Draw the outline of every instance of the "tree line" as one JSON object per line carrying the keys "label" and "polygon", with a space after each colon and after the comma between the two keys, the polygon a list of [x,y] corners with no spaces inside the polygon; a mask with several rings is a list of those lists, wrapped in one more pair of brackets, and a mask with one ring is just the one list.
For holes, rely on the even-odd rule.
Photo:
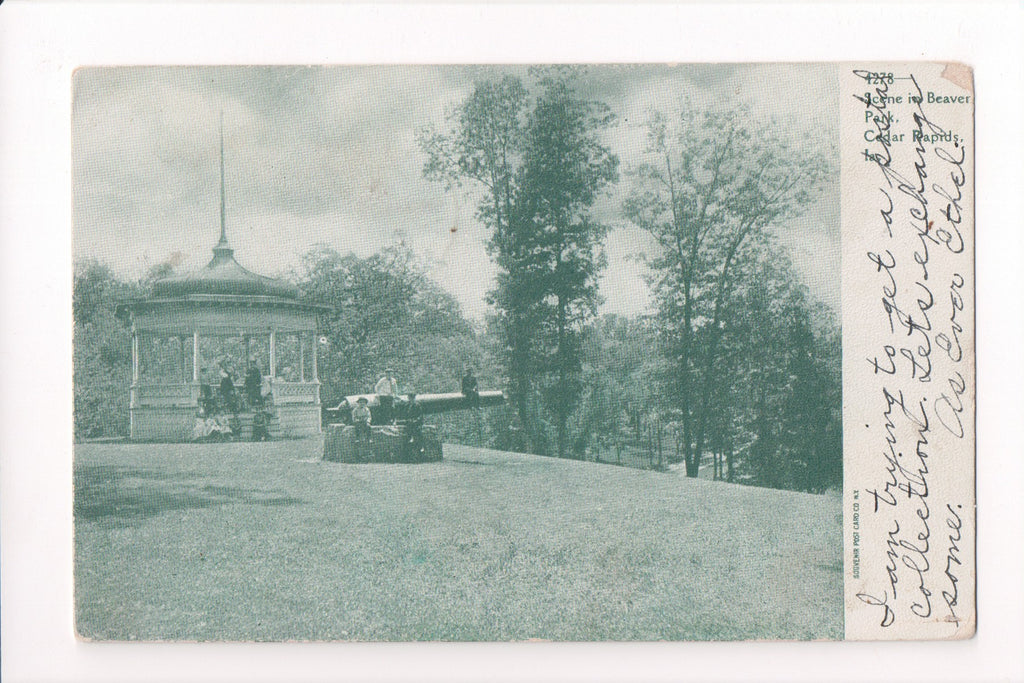
{"label": "tree line", "polygon": [[[825,155],[803,149],[778,129],[759,125],[743,107],[717,108],[684,103],[676,114],[653,113],[648,123],[645,162],[624,172],[605,139],[616,118],[608,107],[579,93],[573,68],[532,69],[525,80],[511,75],[481,81],[438,127],[419,132],[425,176],[453,192],[466,185],[478,193],[477,219],[489,229],[488,252],[499,272],[489,298],[492,313],[482,326],[465,321],[454,298],[434,283],[409,249],[393,246],[367,258],[339,254],[324,246],[313,247],[292,276],[305,298],[332,307],[321,321],[320,372],[324,401],[367,390],[385,365],[394,367],[409,387],[419,391],[452,389],[465,366],[476,367],[482,386],[507,389],[509,406],[483,414],[445,418],[446,439],[553,456],[629,462],[639,448],[656,443],[662,467],[678,461],[690,477],[709,467],[717,479],[818,492],[841,484],[840,329],[833,313],[807,293],[780,241],[779,230],[817,198],[831,166]],[[99,264],[82,264],[75,275],[75,426],[78,437],[127,429],[128,332],[112,323],[114,298],[145,291],[145,283],[122,283]],[[646,256],[655,312],[630,318],[598,315],[598,282],[606,261],[603,246],[609,228],[594,216],[594,203],[620,181],[628,185],[622,216],[649,235],[654,246]]]}
{"label": "tree line", "polygon": [[[732,480],[741,460],[747,476],[768,484],[814,490],[838,484],[841,468],[838,326],[828,309],[810,299],[778,241],[777,230],[816,199],[832,166],[824,154],[801,148],[778,127],[759,124],[745,107],[715,108],[684,103],[675,116],[654,112],[647,124],[646,162],[628,170],[630,190],[622,212],[627,220],[647,232],[658,246],[647,258],[657,310],[651,321],[630,331],[635,339],[647,337],[660,356],[628,380],[641,392],[627,403],[671,425],[673,445],[689,476],[697,476],[707,453],[715,457],[715,474]],[[577,443],[599,435],[617,421],[608,411],[610,368],[594,371],[603,354],[599,340],[611,325],[594,325],[599,300],[597,282],[605,262],[602,246],[608,228],[591,215],[597,196],[619,180],[618,158],[602,141],[616,118],[605,104],[585,98],[573,85],[579,68],[531,69],[529,83],[511,75],[480,83],[450,115],[443,130],[424,130],[419,139],[427,157],[425,177],[444,182],[449,190],[466,182],[482,193],[476,217],[491,230],[489,250],[500,271],[492,295],[494,335],[503,341],[500,355],[529,451],[568,457],[581,451]],[[598,415],[606,427],[594,430],[587,419],[572,432],[573,416]],[[603,408],[586,399],[603,394]],[[631,392],[619,386],[619,397]]]}

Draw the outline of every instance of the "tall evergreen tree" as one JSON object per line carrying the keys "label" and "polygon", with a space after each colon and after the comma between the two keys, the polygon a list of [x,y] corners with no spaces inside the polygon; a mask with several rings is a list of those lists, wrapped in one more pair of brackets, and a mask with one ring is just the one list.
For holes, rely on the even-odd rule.
{"label": "tall evergreen tree", "polygon": [[584,99],[572,88],[573,68],[535,72],[538,95],[530,100],[525,86],[514,76],[479,83],[449,120],[449,133],[423,133],[421,143],[428,156],[424,175],[451,185],[470,180],[484,190],[477,217],[492,230],[488,248],[499,269],[496,287],[490,295],[505,348],[505,360],[517,413],[534,452],[547,452],[544,418],[534,409],[539,394],[554,417],[558,455],[568,454],[568,420],[579,394],[580,336],[583,324],[593,316],[597,303],[597,276],[604,262],[601,244],[607,229],[591,219],[589,211],[599,193],[617,178],[617,158],[601,142],[599,133],[613,122],[606,106]]}
{"label": "tall evergreen tree", "polygon": [[618,159],[602,143],[598,134],[614,120],[610,111],[605,105],[583,99],[569,86],[570,73],[553,73],[541,79],[542,90],[533,108],[526,130],[520,185],[526,233],[515,260],[532,265],[538,263],[542,298],[538,305],[545,315],[540,331],[547,334],[541,345],[541,369],[547,380],[544,395],[550,413],[555,416],[557,451],[561,458],[568,454],[568,418],[578,405],[580,393],[581,341],[584,326],[595,314],[599,300],[597,277],[606,262],[602,244],[608,228],[591,219],[590,209],[602,188],[617,180]]}

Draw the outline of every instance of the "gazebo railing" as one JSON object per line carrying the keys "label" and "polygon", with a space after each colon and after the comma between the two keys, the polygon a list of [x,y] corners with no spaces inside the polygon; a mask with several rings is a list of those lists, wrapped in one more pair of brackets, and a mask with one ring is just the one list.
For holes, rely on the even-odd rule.
{"label": "gazebo railing", "polygon": [[304,381],[293,382],[285,381],[275,378],[271,384],[271,388],[275,404],[301,403],[306,404],[318,404],[320,383],[316,381]]}
{"label": "gazebo railing", "polygon": [[[200,385],[196,383],[139,383],[132,386],[130,398],[132,407],[144,406],[155,407],[197,406],[200,393]],[[319,404],[319,395],[320,383],[316,381],[285,381],[278,378],[264,378],[264,388],[268,386],[275,404]],[[244,391],[244,385],[236,382],[236,390],[241,396]],[[217,392],[217,387],[212,387],[213,391]]]}
{"label": "gazebo railing", "polygon": [[178,383],[139,383],[131,387],[131,406],[193,406],[197,405],[199,394],[199,385]]}

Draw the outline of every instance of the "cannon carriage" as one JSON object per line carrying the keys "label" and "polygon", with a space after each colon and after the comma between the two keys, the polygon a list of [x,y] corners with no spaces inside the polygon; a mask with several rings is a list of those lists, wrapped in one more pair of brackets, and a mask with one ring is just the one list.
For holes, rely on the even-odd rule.
{"label": "cannon carriage", "polygon": [[[327,424],[324,445],[324,460],[339,462],[427,462],[440,460],[442,456],[442,443],[436,428],[423,424],[423,416],[459,410],[484,408],[501,404],[506,400],[502,391],[484,391],[477,394],[449,393],[416,395],[415,400],[418,408],[412,409],[412,402],[405,396],[395,396],[392,405],[387,405],[387,397],[371,394],[347,396],[336,406],[325,411]],[[365,399],[371,413],[370,430],[362,436],[350,416],[359,399]]]}

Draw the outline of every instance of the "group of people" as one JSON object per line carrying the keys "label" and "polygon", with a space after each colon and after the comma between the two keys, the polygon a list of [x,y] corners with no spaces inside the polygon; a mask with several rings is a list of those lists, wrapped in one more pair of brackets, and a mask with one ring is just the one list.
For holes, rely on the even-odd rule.
{"label": "group of people", "polygon": [[[263,404],[264,400],[262,389],[263,377],[255,359],[251,359],[244,378],[243,389],[244,405],[253,410]],[[234,376],[229,367],[221,363],[220,368],[220,381],[218,389],[219,398],[222,406],[228,411],[237,413],[239,409],[239,398],[237,394]]]}
{"label": "group of people", "polygon": [[205,381],[200,384],[199,411],[194,432],[195,439],[235,438],[241,432],[238,414],[242,408],[247,408],[253,412],[253,440],[270,440],[269,427],[270,418],[267,398],[262,393],[263,376],[255,360],[250,359],[243,383],[243,394],[239,396],[232,371],[224,362],[219,365],[220,380],[215,394],[211,383]]}
{"label": "group of people", "polygon": [[[374,392],[378,398],[378,411],[376,422],[380,424],[394,424],[399,416],[396,407],[395,399],[398,395],[398,385],[391,368],[387,368],[384,375],[379,379],[374,388]],[[405,425],[410,445],[419,446],[421,442],[423,419],[422,408],[416,400],[416,394],[411,392],[406,395],[406,401],[401,404],[401,416]],[[367,397],[359,397],[351,412],[351,420],[356,430],[356,440],[369,443],[372,438],[370,425],[373,418]]]}
{"label": "group of people", "polygon": [[[382,424],[394,424],[400,416],[405,426],[405,433],[409,438],[408,442],[412,447],[422,449],[423,408],[417,401],[415,392],[406,393],[406,400],[400,404],[395,404],[398,394],[398,384],[392,368],[387,368],[374,387],[378,402],[376,420],[371,412],[368,399],[364,396],[358,398],[350,413],[351,422],[355,429],[357,442],[370,443],[372,439],[371,422]],[[478,382],[470,366],[461,381],[461,391],[468,399],[471,407],[477,407],[479,400]]]}

